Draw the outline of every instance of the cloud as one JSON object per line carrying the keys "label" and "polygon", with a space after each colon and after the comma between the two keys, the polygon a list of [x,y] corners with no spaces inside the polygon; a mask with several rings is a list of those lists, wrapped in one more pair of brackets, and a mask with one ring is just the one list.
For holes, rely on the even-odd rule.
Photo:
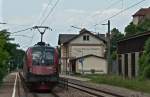
{"label": "cloud", "polygon": [[[0,0],[0,7],[1,5],[0,10],[0,22],[3,22],[2,13],[2,0]],[[2,26],[4,25],[0,25],[0,28],[4,27]]]}
{"label": "cloud", "polygon": [[72,9],[66,9],[65,12],[74,13],[79,14],[83,14],[88,12],[84,10]]}
{"label": "cloud", "polygon": [[[99,31],[103,33],[107,31],[107,27],[104,26],[101,26],[102,23],[106,23],[107,21],[101,22],[102,21],[112,16],[122,10],[118,8],[113,8],[108,10],[95,10],[95,11],[89,11],[89,10],[67,9],[54,15],[56,16],[49,20],[52,22],[52,24],[56,25],[54,27],[56,27],[56,30],[58,28],[58,31],[59,29],[62,29],[62,31],[61,32],[67,32],[68,31],[68,33],[71,32],[71,30],[70,29],[72,29],[72,31],[74,31],[74,28],[69,28],[71,25],[76,25],[77,27],[84,27],[88,29],[90,29],[95,31],[95,29],[97,29],[97,31]],[[132,10],[128,10],[128,11],[124,12],[113,18],[111,18],[111,28],[117,27],[118,29],[120,29],[121,31],[124,31],[124,27],[125,27],[125,25],[129,24],[129,22],[131,22],[132,18],[133,11]],[[95,27],[94,25],[96,24],[100,24],[98,26]],[[124,20],[123,22],[122,20]],[[68,31],[68,29],[70,30]]]}
{"label": "cloud", "polygon": [[[45,37],[44,39],[49,42],[53,45],[57,45],[57,42],[56,37],[58,37],[58,34],[61,33],[78,33],[79,29],[71,28],[72,25],[79,27],[84,27],[92,31],[95,31],[96,28],[100,33],[104,33],[107,31],[107,27],[101,26],[99,25],[95,27],[94,24],[99,23],[100,23],[100,21],[105,19],[111,16],[120,11],[120,9],[114,8],[113,9],[105,10],[97,10],[93,11],[78,9],[66,9],[55,12],[48,18],[45,24],[45,25],[49,26],[53,29],[55,29],[51,32],[49,31],[43,36]],[[121,14],[112,20],[111,21],[111,28],[116,27],[120,29],[123,29],[125,24],[126,24],[130,21],[131,17],[131,15],[132,11],[128,11],[126,12]],[[18,17],[9,17],[8,21],[9,20],[12,23],[23,24],[27,24],[32,23],[36,21],[38,17],[35,15],[36,16]],[[39,36],[35,36],[31,45],[36,42],[39,41],[39,37],[41,36],[37,35]],[[19,42],[21,39],[19,38],[15,41]],[[23,41],[27,40],[28,39],[24,39]],[[123,23],[122,20],[125,20]],[[45,5],[42,6],[46,6],[46,2]],[[24,45],[23,43],[22,41],[22,45]],[[26,33],[25,31],[24,35]],[[95,15],[94,17],[92,16]],[[119,23],[122,22],[121,24]],[[105,22],[107,22],[106,20]],[[120,18],[117,18],[118,17]],[[30,32],[31,34],[31,31]]]}
{"label": "cloud", "polygon": [[13,16],[15,17],[10,17],[6,18],[9,20],[9,23],[16,24],[30,24],[34,22],[36,17],[34,16],[24,16],[18,17],[20,16]]}

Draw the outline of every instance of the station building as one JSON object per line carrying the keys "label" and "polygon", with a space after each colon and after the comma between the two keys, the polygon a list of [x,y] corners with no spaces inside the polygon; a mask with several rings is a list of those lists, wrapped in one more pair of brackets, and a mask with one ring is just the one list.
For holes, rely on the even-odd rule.
{"label": "station building", "polygon": [[100,73],[102,74],[107,73],[107,65],[105,55],[106,43],[105,39],[105,35],[103,34],[94,34],[89,31],[85,29],[83,29],[78,33],[80,34],[60,34],[59,37],[58,43],[60,47],[61,51],[61,73],[85,73],[83,74],[90,73]]}

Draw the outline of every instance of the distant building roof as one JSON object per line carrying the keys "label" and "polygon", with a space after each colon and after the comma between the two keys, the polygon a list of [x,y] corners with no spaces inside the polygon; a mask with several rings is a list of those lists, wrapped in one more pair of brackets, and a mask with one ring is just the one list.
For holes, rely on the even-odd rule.
{"label": "distant building roof", "polygon": [[148,14],[150,14],[150,7],[148,8],[142,8],[133,15],[133,17],[138,16],[144,16]]}
{"label": "distant building roof", "polygon": [[147,32],[144,32],[136,34],[126,37],[123,38],[118,41],[119,42],[120,42],[132,39],[137,38],[143,36],[145,36],[150,35],[150,31],[145,31]]}
{"label": "distant building roof", "polygon": [[70,40],[76,36],[78,35],[76,34],[59,34],[59,39],[58,44],[62,44]]}
{"label": "distant building roof", "polygon": [[117,53],[120,54],[130,53],[137,52],[142,52],[144,49],[145,42],[150,38],[150,31],[146,31],[148,32],[139,33],[128,37],[126,37],[117,42]]}
{"label": "distant building roof", "polygon": [[80,32],[80,34],[59,34],[59,38],[58,42],[59,46],[61,44],[67,43],[76,38],[84,33],[88,33],[101,40],[105,42],[106,42],[105,38],[105,34],[94,34],[89,31],[85,29],[82,29]]}

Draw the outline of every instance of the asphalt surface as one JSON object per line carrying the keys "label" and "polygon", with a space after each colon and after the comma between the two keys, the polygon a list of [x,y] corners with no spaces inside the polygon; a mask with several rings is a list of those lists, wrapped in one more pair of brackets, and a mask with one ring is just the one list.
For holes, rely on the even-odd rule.
{"label": "asphalt surface", "polygon": [[[4,81],[5,82],[1,83],[0,90],[0,97],[12,97],[13,95],[13,90],[14,92],[13,88],[14,90],[14,85],[16,77],[16,73],[12,73],[8,75],[4,78],[3,82]],[[17,93],[16,91],[15,96]]]}
{"label": "asphalt surface", "polygon": [[47,93],[41,93],[25,91],[20,78],[18,73],[16,72],[12,73],[11,73],[6,76],[3,81],[3,83],[1,83],[0,88],[0,97],[55,97],[54,95],[49,92]]}

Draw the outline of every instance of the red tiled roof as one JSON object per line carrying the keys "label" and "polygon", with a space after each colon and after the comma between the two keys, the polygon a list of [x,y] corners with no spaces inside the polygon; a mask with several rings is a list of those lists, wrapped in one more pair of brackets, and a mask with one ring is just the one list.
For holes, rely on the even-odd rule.
{"label": "red tiled roof", "polygon": [[133,15],[133,17],[136,16],[145,16],[146,14],[150,14],[150,7],[148,8],[142,8]]}

